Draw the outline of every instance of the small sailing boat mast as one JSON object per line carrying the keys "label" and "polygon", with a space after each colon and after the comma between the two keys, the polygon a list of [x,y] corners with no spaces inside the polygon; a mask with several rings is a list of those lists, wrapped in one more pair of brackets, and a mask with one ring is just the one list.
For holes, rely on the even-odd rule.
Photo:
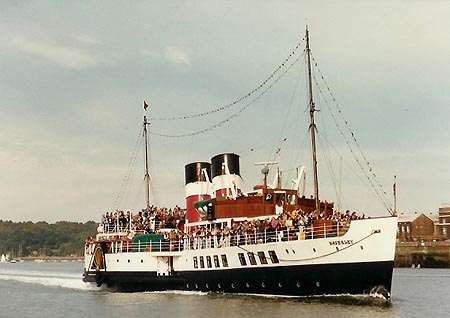
{"label": "small sailing boat mast", "polygon": [[313,98],[312,82],[311,67],[311,53],[309,43],[309,33],[308,26],[306,26],[306,47],[308,70],[309,96],[310,121],[310,126],[309,126],[311,137],[312,161],[313,165],[314,185],[314,195],[315,201],[316,213],[320,213],[320,205],[318,183],[317,160],[315,135],[316,127],[314,117],[315,108],[315,104]]}
{"label": "small sailing boat mast", "polygon": [[393,211],[392,215],[397,216],[397,192],[396,187],[397,189],[396,182],[396,175],[394,175],[393,193],[394,200],[394,204]]}
{"label": "small sailing boat mast", "polygon": [[147,123],[147,118],[148,117],[144,116],[144,132],[145,152],[145,177],[144,175],[146,186],[146,206],[148,210],[150,207],[150,180],[148,164],[148,148],[147,129],[147,125],[149,125],[148,121]]}

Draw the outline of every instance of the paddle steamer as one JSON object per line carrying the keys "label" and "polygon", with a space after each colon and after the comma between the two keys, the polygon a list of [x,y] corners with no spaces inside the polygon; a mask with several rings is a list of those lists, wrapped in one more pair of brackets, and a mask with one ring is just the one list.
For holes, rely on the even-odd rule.
{"label": "paddle steamer", "polygon": [[[315,107],[312,91],[310,47],[308,29],[306,35],[306,51],[308,70],[310,127],[314,183],[314,195],[306,197],[304,193],[304,169],[298,171],[298,177],[291,188],[282,188],[280,175],[274,184],[268,184],[267,178],[269,169],[275,162],[262,162],[263,182],[251,191],[245,194],[241,188],[240,156],[233,153],[224,153],[213,157],[210,162],[193,162],[185,166],[186,214],[185,220],[168,229],[153,225],[152,230],[147,231],[137,228],[132,215],[127,216],[129,221],[99,226],[97,237],[86,239],[83,281],[123,291],[144,291],[175,290],[295,296],[355,294],[359,295],[377,292],[389,300],[390,295],[394,260],[397,219],[394,215],[382,217],[357,217],[335,211],[333,203],[319,200],[315,136],[316,126],[314,121]],[[150,216],[148,161],[146,149],[147,210]],[[147,146],[147,119],[144,115],[145,146]]]}

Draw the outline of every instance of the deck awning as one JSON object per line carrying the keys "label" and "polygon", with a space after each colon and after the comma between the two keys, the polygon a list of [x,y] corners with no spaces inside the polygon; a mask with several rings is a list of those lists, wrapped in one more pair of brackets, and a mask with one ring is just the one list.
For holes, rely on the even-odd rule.
{"label": "deck awning", "polygon": [[208,200],[202,200],[194,203],[194,207],[196,210],[201,209],[201,210],[205,210],[208,205],[211,204],[212,200],[210,199],[206,199]]}

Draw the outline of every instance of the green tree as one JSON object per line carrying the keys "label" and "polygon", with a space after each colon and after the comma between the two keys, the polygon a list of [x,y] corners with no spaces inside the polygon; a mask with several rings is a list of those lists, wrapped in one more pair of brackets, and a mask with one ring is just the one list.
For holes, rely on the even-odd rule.
{"label": "green tree", "polygon": [[21,256],[30,256],[34,253],[45,253],[46,256],[67,256],[74,255],[81,256],[84,252],[84,244],[86,236],[95,236],[97,225],[95,222],[91,221],[84,223],[68,222],[64,221],[53,224],[49,224],[46,222],[23,222],[15,223],[11,221],[6,221],[0,220],[0,253],[4,254],[8,253],[12,253],[17,257],[20,247],[21,251]]}

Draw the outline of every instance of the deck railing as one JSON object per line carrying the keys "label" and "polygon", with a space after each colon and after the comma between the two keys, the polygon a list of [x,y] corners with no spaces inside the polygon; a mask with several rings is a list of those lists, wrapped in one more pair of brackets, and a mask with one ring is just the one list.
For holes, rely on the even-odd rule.
{"label": "deck railing", "polygon": [[[143,229],[139,229],[136,224],[125,224],[127,225],[112,223],[102,223],[98,225],[97,231],[100,233],[111,234],[118,233],[116,232],[124,233],[132,231],[135,233],[143,233],[146,231]],[[152,226],[150,226],[150,230],[155,231],[155,229],[159,229],[163,228],[168,229],[164,226],[164,222],[160,221],[156,221],[158,222],[154,222]]]}
{"label": "deck railing", "polygon": [[[260,231],[255,230],[238,234],[226,234],[222,233],[217,235],[189,235],[185,234],[181,239],[171,241],[168,237],[162,240],[148,242],[148,239],[140,241],[136,236],[133,243],[126,235],[121,236],[116,232],[105,232],[104,239],[107,243],[108,253],[141,252],[145,251],[158,252],[174,252],[186,250],[192,250],[212,248],[218,248],[278,242],[315,239],[320,238],[338,237],[344,235],[348,228],[348,223],[341,224],[334,221],[330,227],[330,224],[317,227],[307,227],[279,229]],[[123,230],[122,234],[128,233]]]}

